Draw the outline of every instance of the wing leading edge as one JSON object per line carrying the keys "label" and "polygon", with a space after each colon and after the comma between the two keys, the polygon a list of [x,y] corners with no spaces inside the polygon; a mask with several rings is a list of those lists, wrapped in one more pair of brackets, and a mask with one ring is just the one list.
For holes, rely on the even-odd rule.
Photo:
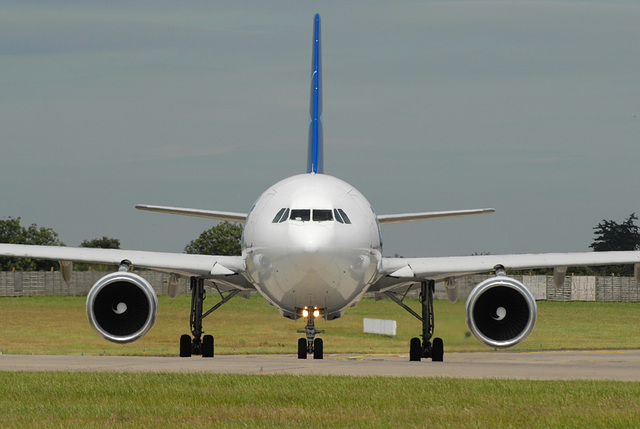
{"label": "wing leading edge", "polygon": [[243,213],[218,211],[199,209],[185,208],[166,206],[140,204],[136,204],[136,209],[140,210],[173,214],[182,215],[234,222],[243,222],[246,220],[247,214]]}
{"label": "wing leading edge", "polygon": [[[381,274],[392,279],[382,281],[378,288],[383,284],[388,286],[412,279],[418,281],[425,279],[441,280],[451,277],[455,277],[493,271],[496,266],[501,266],[508,270],[543,268],[552,268],[574,266],[593,266],[631,264],[635,265],[636,280],[640,275],[640,251],[615,251],[613,252],[586,252],[564,253],[522,254],[488,255],[445,257],[409,258],[383,258]],[[398,279],[396,283],[393,279]]]}
{"label": "wing leading edge", "polygon": [[0,244],[0,256],[68,261],[95,264],[119,265],[123,260],[128,260],[136,267],[151,269],[157,271],[178,274],[186,276],[197,276],[209,279],[224,279],[226,284],[232,284],[241,289],[253,289],[252,285],[241,275],[245,270],[245,264],[243,258],[239,256],[222,256],[200,255],[143,251],[136,251],[113,249],[77,248],[71,247]]}
{"label": "wing leading edge", "polygon": [[441,219],[445,218],[467,216],[485,214],[494,213],[496,209],[490,208],[485,208],[481,209],[462,210],[448,211],[426,212],[382,215],[377,216],[380,224],[388,224],[409,222],[432,219]]}

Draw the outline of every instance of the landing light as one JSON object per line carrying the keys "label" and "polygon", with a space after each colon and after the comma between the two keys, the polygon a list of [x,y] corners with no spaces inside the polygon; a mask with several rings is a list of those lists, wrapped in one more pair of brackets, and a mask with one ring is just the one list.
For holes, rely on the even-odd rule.
{"label": "landing light", "polygon": [[312,317],[315,318],[319,318],[322,314],[320,309],[316,307],[312,308],[314,309],[312,311],[309,307],[305,307],[301,309],[299,314],[304,318]]}

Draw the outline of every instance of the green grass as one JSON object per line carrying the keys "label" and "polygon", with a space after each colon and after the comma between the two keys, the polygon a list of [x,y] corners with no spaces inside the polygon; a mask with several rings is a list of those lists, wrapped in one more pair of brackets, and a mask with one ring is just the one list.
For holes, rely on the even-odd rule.
{"label": "green grass", "polygon": [[[184,295],[172,300],[161,296],[157,324],[146,337],[132,344],[120,345],[111,343],[99,338],[88,324],[84,297],[44,297],[0,298],[0,348],[4,353],[25,354],[37,354],[96,355],[105,353],[111,355],[143,355],[176,356],[180,334],[188,333],[190,297]],[[640,303],[539,302],[538,324],[532,335],[514,350],[529,350],[631,348],[640,348]],[[260,296],[254,296],[249,300],[235,298],[204,320],[204,329],[216,337],[216,354],[274,353],[296,353],[297,329],[304,329],[304,320],[292,321],[284,318]],[[354,308],[347,311],[344,317],[330,322],[318,321],[317,328],[324,329],[325,353],[407,353],[410,338],[420,333],[420,323],[390,300],[376,301],[365,298]],[[446,301],[435,301],[436,334],[444,339],[446,351],[475,351],[488,349],[469,334],[464,315],[464,303],[451,304]],[[363,334],[363,317],[398,320],[397,334],[395,338],[379,335]],[[409,303],[416,309],[420,306],[415,299]],[[217,301],[214,296],[207,300],[210,306]]]}
{"label": "green grass", "polygon": [[[347,427],[557,428],[616,428],[637,427],[640,420],[640,382],[483,380],[424,378],[178,374],[0,372],[0,421],[3,427]],[[182,296],[173,301],[161,296],[157,326],[143,339],[130,345],[115,345],[98,338],[86,320],[84,298],[64,297],[0,298],[0,347],[4,353],[65,354],[158,355],[177,355],[179,334],[187,332],[189,297]],[[531,337],[516,349],[527,350],[569,348],[638,348],[640,337],[640,303],[562,303],[540,302],[538,325]],[[217,353],[295,353],[295,343],[305,323],[285,320],[259,296],[250,300],[234,299],[205,321],[205,329],[216,336]],[[408,339],[418,333],[420,324],[391,301],[363,300],[357,307],[348,311],[343,319],[320,323],[327,352],[384,353],[407,353]],[[436,334],[444,338],[447,351],[488,350],[467,334],[463,303],[436,302]],[[362,317],[398,320],[397,338],[362,334]]]}
{"label": "green grass", "polygon": [[2,427],[293,427],[377,427],[552,428],[601,428],[636,427],[640,419],[640,383],[579,381],[570,382],[436,379],[369,377],[226,375],[206,374],[15,373],[0,373]]}

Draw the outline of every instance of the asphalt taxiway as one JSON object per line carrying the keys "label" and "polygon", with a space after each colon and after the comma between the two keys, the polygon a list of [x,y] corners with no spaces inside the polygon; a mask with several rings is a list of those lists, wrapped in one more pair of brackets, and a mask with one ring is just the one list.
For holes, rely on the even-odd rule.
{"label": "asphalt taxiway", "polygon": [[186,373],[199,372],[237,374],[266,374],[374,376],[483,378],[549,380],[607,380],[640,381],[640,350],[591,350],[579,351],[514,352],[495,351],[468,353],[447,353],[444,362],[433,362],[426,360],[411,363],[406,355],[343,355],[335,354],[325,355],[323,360],[299,360],[295,355],[224,355],[209,358],[98,356],[0,355],[0,371],[73,371],[96,372],[157,372]]}

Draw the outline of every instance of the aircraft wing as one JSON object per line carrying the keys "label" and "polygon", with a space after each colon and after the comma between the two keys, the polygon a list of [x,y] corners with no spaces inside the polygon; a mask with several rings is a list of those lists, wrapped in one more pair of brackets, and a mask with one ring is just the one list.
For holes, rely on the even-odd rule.
{"label": "aircraft wing", "polygon": [[134,251],[113,249],[84,248],[7,244],[0,244],[0,256],[54,260],[95,264],[119,265],[124,260],[128,260],[136,267],[145,268],[157,271],[188,276],[195,276],[215,280],[219,280],[229,286],[234,286],[239,289],[253,289],[252,285],[241,275],[245,270],[245,264],[243,258],[239,256],[222,256],[200,255],[143,251]]}
{"label": "aircraft wing", "polygon": [[243,222],[246,220],[247,214],[243,213],[230,212],[207,210],[201,209],[183,208],[167,206],[148,205],[142,204],[137,204],[135,209],[157,212],[190,216],[234,222]]}
{"label": "aircraft wing", "polygon": [[492,213],[496,210],[492,208],[485,208],[483,209],[462,210],[448,211],[426,212],[381,215],[377,216],[378,220],[380,224],[387,224],[408,222],[432,219],[439,219],[453,217],[467,216]]}
{"label": "aircraft wing", "polygon": [[640,251],[616,251],[612,252],[588,252],[564,253],[488,255],[441,257],[409,258],[383,258],[380,273],[384,276],[371,286],[370,291],[383,291],[397,288],[426,279],[430,279],[438,281],[450,278],[492,271],[498,266],[503,266],[507,271],[512,270],[542,268],[557,268],[573,266],[592,266],[634,264],[636,280],[640,277]]}

